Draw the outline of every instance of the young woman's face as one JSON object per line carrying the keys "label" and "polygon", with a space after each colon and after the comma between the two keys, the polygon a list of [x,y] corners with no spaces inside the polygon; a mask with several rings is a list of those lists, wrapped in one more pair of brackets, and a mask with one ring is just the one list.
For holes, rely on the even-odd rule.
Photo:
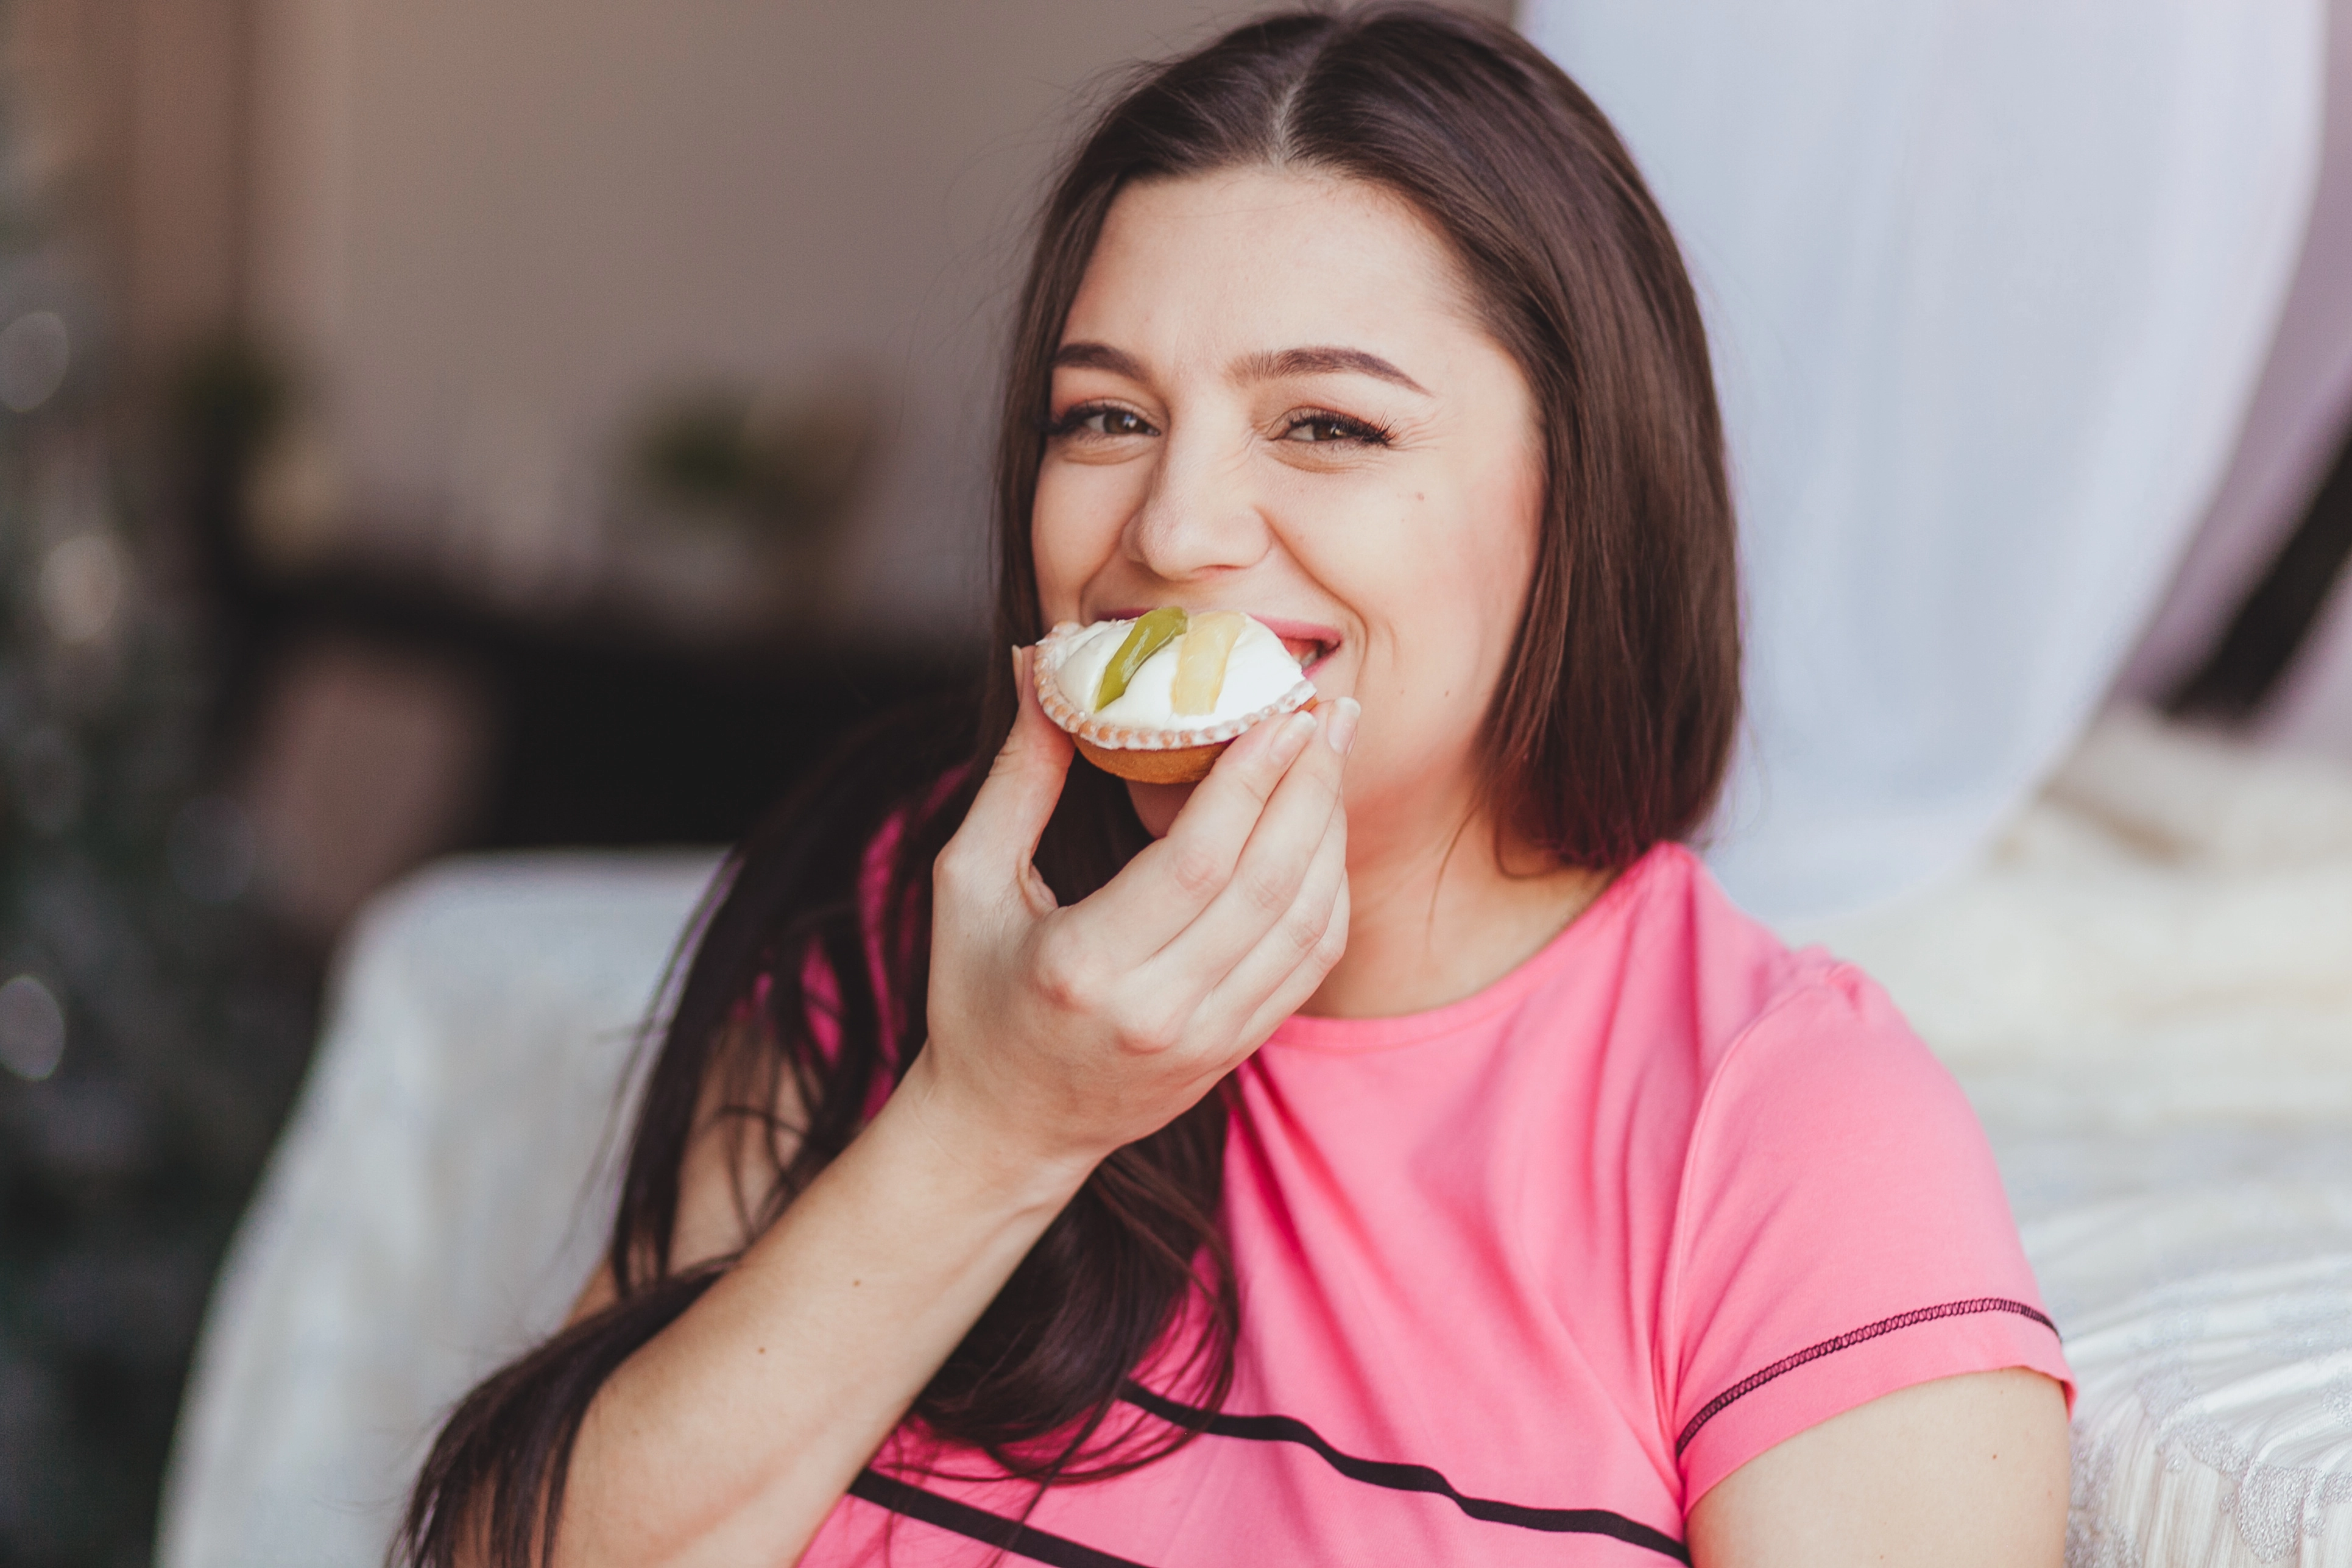
{"label": "young woman's face", "polygon": [[[1032,521],[1039,588],[1047,624],[1132,616],[1158,605],[1243,609],[1264,620],[1301,656],[1320,694],[1359,698],[1364,712],[1349,765],[1349,801],[1354,833],[1396,831],[1433,812],[1455,816],[1473,799],[1479,725],[1507,662],[1532,569],[1543,486],[1532,396],[1516,365],[1476,321],[1448,246],[1414,210],[1381,187],[1325,176],[1250,171],[1136,184],[1118,197],[1072,308],[1051,380],[1051,426]],[[1156,831],[1172,805],[1138,798]]]}

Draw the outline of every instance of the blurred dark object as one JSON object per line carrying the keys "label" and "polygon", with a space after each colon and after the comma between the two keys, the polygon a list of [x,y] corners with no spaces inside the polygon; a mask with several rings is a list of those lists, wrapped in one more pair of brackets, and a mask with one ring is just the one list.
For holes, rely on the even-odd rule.
{"label": "blurred dark object", "polygon": [[203,489],[234,482],[250,468],[254,459],[283,426],[290,404],[290,379],[285,368],[242,333],[222,331],[187,350],[173,375],[167,394],[170,419],[181,441],[182,458],[193,467],[194,482]]}
{"label": "blurred dark object", "polygon": [[2325,481],[2268,569],[2247,594],[2213,651],[2168,699],[2164,708],[2175,715],[2233,722],[2252,717],[2270,697],[2317,624],[2352,552],[2352,434],[2348,434]]}
{"label": "blurred dark object", "polygon": [[458,849],[727,843],[740,837],[851,728],[877,710],[969,681],[977,665],[963,650],[897,647],[782,633],[767,640],[715,646],[671,643],[604,624],[505,617],[415,584],[322,576],[255,594],[241,615],[245,681],[222,694],[243,757],[241,793],[254,804],[265,865],[294,863],[278,887],[290,912],[323,937],[368,893],[429,856]]}
{"label": "blurred dark object", "polygon": [[467,667],[447,658],[317,636],[286,650],[273,667],[257,731],[246,742],[240,789],[256,820],[256,859],[264,895],[285,917],[322,941],[334,935],[373,893],[471,828],[472,805],[489,751],[493,719],[481,681]]}

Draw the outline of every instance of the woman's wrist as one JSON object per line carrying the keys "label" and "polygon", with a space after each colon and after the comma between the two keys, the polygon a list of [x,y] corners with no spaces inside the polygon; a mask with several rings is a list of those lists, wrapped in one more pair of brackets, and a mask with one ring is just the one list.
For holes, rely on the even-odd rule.
{"label": "woman's wrist", "polygon": [[1030,1135],[1034,1129],[1011,1126],[955,1093],[938,1069],[937,1058],[928,1050],[919,1055],[865,1136],[904,1145],[911,1156],[939,1165],[941,1180],[955,1183],[981,1203],[1004,1206],[1009,1213],[1039,1212],[1049,1215],[1065,1207],[1109,1150],[1049,1149]]}

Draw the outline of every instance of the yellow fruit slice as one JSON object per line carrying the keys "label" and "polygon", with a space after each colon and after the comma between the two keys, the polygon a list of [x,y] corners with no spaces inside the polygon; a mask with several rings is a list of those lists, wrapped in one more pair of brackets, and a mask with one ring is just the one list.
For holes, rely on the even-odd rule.
{"label": "yellow fruit slice", "polygon": [[1185,631],[1188,616],[1181,606],[1164,606],[1150,611],[1138,619],[1105,668],[1098,683],[1095,704],[1097,711],[1123,695],[1138,669],[1153,655]]}
{"label": "yellow fruit slice", "polygon": [[1192,618],[1179,649],[1171,692],[1171,710],[1178,715],[1205,715],[1214,710],[1235,642],[1248,619],[1241,611],[1208,612]]}

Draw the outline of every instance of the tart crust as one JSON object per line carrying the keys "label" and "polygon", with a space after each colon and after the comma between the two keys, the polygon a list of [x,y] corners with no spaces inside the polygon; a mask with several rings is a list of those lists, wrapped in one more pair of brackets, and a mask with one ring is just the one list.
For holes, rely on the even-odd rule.
{"label": "tart crust", "polygon": [[1254,725],[1268,718],[1312,706],[1316,689],[1304,677],[1273,703],[1214,724],[1197,727],[1143,730],[1104,722],[1073,704],[1063,692],[1056,674],[1075,637],[1088,628],[1072,621],[1056,625],[1037,645],[1033,663],[1035,689],[1047,716],[1074,737],[1079,751],[1092,763],[1118,776],[1144,783],[1192,783],[1204,777],[1224,747]]}
{"label": "tart crust", "polygon": [[1081,736],[1073,735],[1078,752],[1101,770],[1133,782],[1150,784],[1191,784],[1205,778],[1218,755],[1233,742],[1228,741],[1171,750],[1154,751],[1105,748]]}

